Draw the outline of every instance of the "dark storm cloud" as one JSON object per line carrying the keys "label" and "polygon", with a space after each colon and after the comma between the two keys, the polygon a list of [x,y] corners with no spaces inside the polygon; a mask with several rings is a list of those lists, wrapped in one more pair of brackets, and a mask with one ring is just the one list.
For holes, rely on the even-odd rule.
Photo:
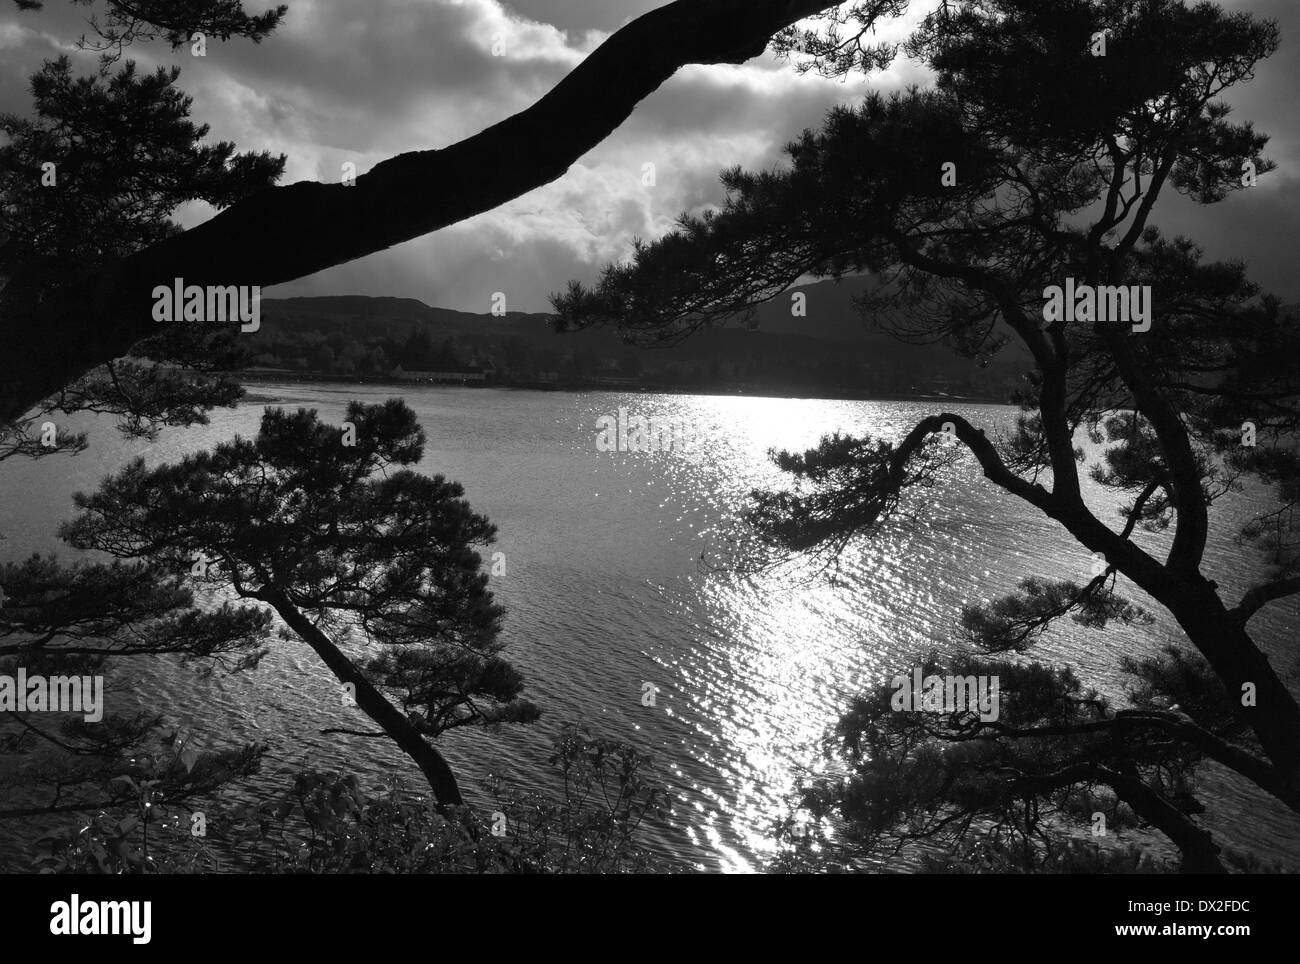
{"label": "dark storm cloud", "polygon": [[[557,82],[608,33],[664,0],[290,0],[285,24],[263,43],[210,43],[207,59],[155,43],[130,50],[143,67],[175,62],[183,67],[182,86],[195,97],[194,117],[211,125],[212,137],[233,140],[243,149],[284,152],[289,159],[285,181],[338,178],[346,161],[363,171],[393,153],[449,144],[528,106]],[[494,291],[506,291],[512,309],[546,310],[547,296],[572,277],[592,280],[603,263],[627,257],[633,237],[653,238],[670,228],[677,214],[720,202],[718,171],[726,166],[769,167],[781,162],[783,146],[806,127],[816,127],[832,104],[857,102],[869,87],[888,91],[927,80],[924,71],[906,63],[867,81],[840,84],[795,72],[767,55],[743,66],[688,67],[647,98],[625,124],[559,180],[505,206],[416,241],[282,287],[271,293],[392,293],[468,310],[485,310]],[[1255,278],[1290,301],[1300,300],[1300,284],[1291,263],[1300,205],[1296,168],[1300,155],[1294,100],[1300,68],[1300,5],[1291,0],[1230,0],[1224,5],[1280,20],[1284,48],[1260,69],[1255,83],[1232,94],[1235,115],[1275,135],[1269,151],[1280,169],[1219,205],[1204,208],[1172,197],[1158,208],[1158,222],[1168,233],[1185,233],[1203,243],[1210,257],[1246,259]],[[0,7],[0,109],[23,113],[30,107],[26,78],[44,59],[68,51],[84,30],[85,7],[54,0],[39,14],[19,14],[8,3]],[[212,211],[198,204],[180,213],[187,225],[209,216]],[[655,164],[655,185],[642,183],[645,164]],[[95,58],[80,54],[79,64],[89,71]],[[929,4],[914,3],[909,23]],[[907,25],[882,25],[901,35]]]}
{"label": "dark storm cloud", "polygon": [[[460,4],[422,0],[367,0],[363,3],[341,3],[336,0],[295,0],[283,29],[262,45],[227,44],[203,66],[230,74],[246,84],[275,92],[283,99],[314,115],[313,124],[325,141],[354,150],[401,143],[405,149],[443,145],[459,139],[528,105],[562,78],[590,48],[579,39],[571,44],[554,26],[511,19],[498,5],[472,0]],[[439,122],[422,124],[432,114]]]}
{"label": "dark storm cloud", "polygon": [[1222,202],[1204,207],[1181,198],[1162,199],[1155,221],[1167,234],[1184,234],[1201,245],[1210,259],[1246,261],[1251,278],[1289,303],[1300,301],[1300,274],[1296,270],[1296,246],[1300,223],[1300,114],[1297,108],[1297,91],[1300,87],[1300,5],[1293,0],[1225,0],[1221,4],[1225,9],[1277,21],[1281,34],[1281,49],[1257,67],[1255,80],[1230,91],[1224,98],[1232,107],[1231,121],[1252,121],[1257,129],[1272,136],[1265,153],[1278,164],[1278,169],[1260,178],[1256,187],[1235,192]]}

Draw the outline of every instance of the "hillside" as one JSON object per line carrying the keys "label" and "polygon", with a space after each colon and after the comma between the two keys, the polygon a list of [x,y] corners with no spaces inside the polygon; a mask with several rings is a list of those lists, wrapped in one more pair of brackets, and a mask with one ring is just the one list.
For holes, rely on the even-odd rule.
{"label": "hillside", "polygon": [[759,309],[754,330],[737,325],[701,331],[676,347],[647,349],[625,344],[610,330],[555,334],[547,314],[511,312],[499,317],[430,306],[412,298],[329,296],[262,300],[262,329],[246,337],[250,368],[357,377],[389,377],[402,372],[486,369],[495,383],[520,385],[551,384],[567,387],[611,385],[708,391],[860,397],[885,394],[951,394],[1005,400],[1025,366],[1022,355],[1010,352],[983,368],[940,345],[911,346],[866,327],[850,303],[866,282],[850,278],[841,283],[822,282],[797,288],[807,296],[807,317],[792,317],[788,294]]}

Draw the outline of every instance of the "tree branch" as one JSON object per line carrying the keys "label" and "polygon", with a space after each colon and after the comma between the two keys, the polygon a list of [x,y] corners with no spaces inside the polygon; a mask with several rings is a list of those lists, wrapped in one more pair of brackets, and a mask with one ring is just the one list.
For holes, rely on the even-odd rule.
{"label": "tree branch", "polygon": [[0,369],[0,422],[11,420],[89,369],[127,353],[133,344],[156,331],[152,318],[153,288],[181,277],[194,285],[272,285],[287,282],[421,236],[493,208],[562,176],[571,164],[600,143],[630,115],[636,105],[686,64],[740,63],[762,53],[774,33],[831,5],[825,0],[677,0],[636,19],[619,30],[533,106],[465,140],[442,149],[406,153],[381,162],[351,185],[304,182],[266,190],[234,205],[203,224],[124,259],[22,313],[0,318],[0,339],[7,347]]}
{"label": "tree branch", "polygon": [[[1149,710],[1121,710],[1110,719],[1078,724],[1020,728],[991,721],[974,723],[975,734],[970,739],[984,740],[1000,738],[1025,739],[1110,732],[1120,734],[1144,727],[1153,727],[1186,743],[1215,761],[1246,777],[1300,814],[1300,794],[1271,763],[1227,742],[1182,714]],[[952,734],[936,734],[941,739],[953,739]],[[981,736],[982,731],[992,731],[996,736]]]}
{"label": "tree branch", "polygon": [[983,430],[977,429],[961,416],[951,413],[941,413],[925,419],[915,427],[899,448],[899,454],[905,458],[911,455],[924,436],[942,431],[945,424],[950,423],[953,427],[957,438],[970,450],[982,467],[985,477],[1006,491],[1047,512],[1051,502],[1051,496],[1042,486],[1031,482],[1015,474],[1005,465],[994,446],[987,438]]}
{"label": "tree branch", "polygon": [[1232,612],[1244,626],[1259,609],[1271,601],[1300,592],[1300,575],[1255,586],[1246,593]]}

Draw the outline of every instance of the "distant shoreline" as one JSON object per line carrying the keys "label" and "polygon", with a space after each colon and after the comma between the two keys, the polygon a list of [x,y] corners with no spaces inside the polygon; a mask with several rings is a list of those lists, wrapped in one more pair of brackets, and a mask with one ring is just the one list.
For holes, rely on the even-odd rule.
{"label": "distant shoreline", "polygon": [[497,383],[462,383],[423,381],[380,376],[349,376],[302,372],[256,370],[223,372],[240,382],[266,383],[273,382],[321,383],[479,390],[488,389],[558,392],[595,392],[643,394],[698,395],[730,397],[809,399],[837,401],[945,401],[966,404],[1012,405],[1008,399],[982,396],[924,393],[805,394],[793,387],[786,394],[779,387],[752,386],[738,388],[671,385],[661,385],[649,383],[613,384],[590,380],[577,379],[560,382],[538,382],[516,381]]}

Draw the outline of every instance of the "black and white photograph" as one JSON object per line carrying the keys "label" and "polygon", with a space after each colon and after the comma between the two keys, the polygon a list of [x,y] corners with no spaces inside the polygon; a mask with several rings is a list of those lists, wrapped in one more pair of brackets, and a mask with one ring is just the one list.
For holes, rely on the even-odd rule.
{"label": "black and white photograph", "polygon": [[[661,877],[852,875],[829,893],[872,911],[886,948],[916,946],[917,907],[959,904],[973,927],[1001,900],[1032,934],[1118,945],[1174,936],[1227,948],[1286,933],[1279,884],[1300,867],[1300,4],[1293,0],[109,0],[0,0],[0,869],[10,931],[91,951],[194,948],[192,905],[273,901],[298,920],[295,947],[343,951],[321,907],[420,916],[431,876],[608,875],[646,879],[553,899],[600,901],[632,923],[687,890]],[[741,912],[737,932],[759,934],[799,891]],[[526,885],[508,892],[558,925],[561,911]],[[223,925],[200,939],[217,953],[243,946]]]}

